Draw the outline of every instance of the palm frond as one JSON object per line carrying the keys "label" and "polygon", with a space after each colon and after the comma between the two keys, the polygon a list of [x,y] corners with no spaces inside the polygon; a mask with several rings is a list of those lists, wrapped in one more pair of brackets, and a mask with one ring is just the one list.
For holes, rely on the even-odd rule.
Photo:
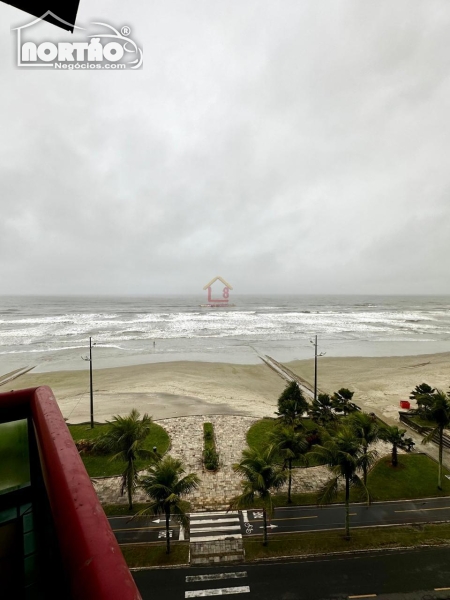
{"label": "palm frond", "polygon": [[242,494],[234,497],[230,500],[229,509],[243,509],[248,508],[253,506],[255,502],[255,493],[252,491],[247,491]]}
{"label": "palm frond", "polygon": [[429,431],[423,438],[421,443],[425,445],[433,441],[434,436],[439,434],[439,429],[440,429],[439,425]]}
{"label": "palm frond", "polygon": [[319,491],[317,495],[318,502],[320,505],[324,504],[328,504],[336,498],[338,492],[339,486],[339,477],[334,477],[329,480]]}
{"label": "palm frond", "polygon": [[370,494],[369,490],[362,480],[358,475],[354,474],[351,478],[351,485],[358,489],[359,491],[363,492],[367,503],[370,503]]}

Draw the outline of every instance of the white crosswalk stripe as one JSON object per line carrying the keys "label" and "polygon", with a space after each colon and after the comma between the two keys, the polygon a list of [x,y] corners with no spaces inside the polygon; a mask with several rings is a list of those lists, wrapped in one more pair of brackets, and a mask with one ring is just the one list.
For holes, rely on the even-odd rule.
{"label": "white crosswalk stripe", "polygon": [[216,541],[228,539],[242,539],[240,520],[238,511],[232,511],[228,512],[216,512],[190,513],[190,542],[201,542]]}
{"label": "white crosswalk stripe", "polygon": [[250,592],[249,586],[240,586],[236,587],[222,588],[217,588],[187,592],[185,592],[185,598],[203,597],[212,596],[226,595],[246,593]]}
{"label": "white crosswalk stripe", "polygon": [[[235,586],[210,588],[186,591],[185,594],[185,598],[193,598],[217,596],[250,593],[250,587],[245,585],[241,586]],[[228,579],[242,579],[247,577],[247,571],[242,571],[240,572],[229,572],[191,576],[186,576],[186,583],[196,584],[207,583],[211,586],[211,581],[221,581]]]}

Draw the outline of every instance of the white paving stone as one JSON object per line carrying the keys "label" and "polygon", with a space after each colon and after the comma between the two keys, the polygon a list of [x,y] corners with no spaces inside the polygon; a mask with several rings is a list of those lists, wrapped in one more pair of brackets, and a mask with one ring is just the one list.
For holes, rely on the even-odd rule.
{"label": "white paving stone", "polygon": [[[201,479],[200,487],[185,499],[191,501],[192,511],[226,509],[232,497],[240,493],[241,489],[239,476],[232,470],[232,465],[240,460],[242,451],[246,446],[246,434],[250,426],[259,419],[252,417],[221,415],[213,416],[191,416],[167,419],[156,421],[168,432],[171,442],[170,455],[181,459],[186,467],[186,473],[195,472]],[[330,478],[330,472],[326,467],[294,468],[292,482],[292,493],[311,492],[316,491]],[[215,473],[207,472],[203,467],[202,459],[203,443],[203,422],[211,422],[214,427],[221,468]],[[126,496],[120,496],[120,477],[93,480],[94,487],[102,503],[127,503]],[[374,447],[381,456],[390,453],[390,445],[379,441]],[[134,495],[134,502],[144,502],[148,501],[143,491],[138,489]],[[288,491],[286,485],[282,491]]]}

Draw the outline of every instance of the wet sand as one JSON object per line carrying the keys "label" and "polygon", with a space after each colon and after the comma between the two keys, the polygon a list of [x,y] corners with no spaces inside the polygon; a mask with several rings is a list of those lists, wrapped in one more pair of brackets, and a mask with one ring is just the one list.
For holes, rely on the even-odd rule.
{"label": "wet sand", "polygon": [[[265,365],[240,365],[183,361],[93,370],[95,421],[103,421],[117,414],[126,414],[134,407],[159,419],[178,416],[216,414],[238,414],[258,417],[274,416],[278,397],[287,382]],[[400,400],[407,399],[411,390],[422,381],[447,391],[450,383],[450,353],[429,355],[367,358],[349,357],[321,357],[318,361],[318,386],[321,391],[333,392],[344,386],[355,392],[354,399],[365,411],[375,412],[389,422],[397,420]],[[55,393],[64,417],[73,423],[89,421],[89,369],[83,371],[66,371],[39,373],[29,372],[1,386],[0,392],[48,384]],[[289,368],[312,384],[314,380],[314,360],[304,360],[286,363]]]}

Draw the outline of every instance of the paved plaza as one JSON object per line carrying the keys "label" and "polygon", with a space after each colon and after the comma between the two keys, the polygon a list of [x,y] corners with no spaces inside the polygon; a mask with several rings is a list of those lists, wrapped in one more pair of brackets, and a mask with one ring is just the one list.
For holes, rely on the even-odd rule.
{"label": "paved plaza", "polygon": [[[232,465],[241,459],[242,450],[247,446],[245,433],[258,418],[232,415],[210,415],[206,416],[191,416],[166,419],[155,421],[167,431],[171,440],[170,455],[181,459],[186,468],[186,473],[195,472],[201,479],[200,487],[185,499],[190,500],[192,512],[227,509],[232,498],[241,492],[240,478],[233,470]],[[315,491],[329,479],[331,473],[325,466],[293,469],[292,493],[298,493]],[[217,448],[220,459],[220,469],[214,473],[204,470],[202,462],[203,440],[203,422],[211,422],[214,427]],[[93,479],[93,484],[102,503],[126,503],[126,496],[120,496],[120,478]],[[390,445],[378,441],[376,448],[380,456],[390,453]],[[149,500],[139,488],[134,495],[134,502],[145,502]],[[287,485],[281,490],[287,492]]]}

